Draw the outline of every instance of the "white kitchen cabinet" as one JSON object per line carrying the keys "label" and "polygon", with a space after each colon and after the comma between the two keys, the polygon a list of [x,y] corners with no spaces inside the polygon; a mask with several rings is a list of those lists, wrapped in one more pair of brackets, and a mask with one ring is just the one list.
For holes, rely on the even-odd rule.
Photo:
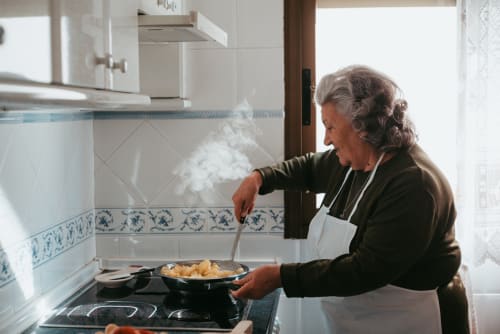
{"label": "white kitchen cabinet", "polygon": [[104,59],[106,52],[104,41],[105,32],[103,28],[105,20],[102,0],[89,0],[85,1],[67,0],[51,0],[52,55],[52,83],[56,84],[95,88],[113,88],[105,86],[106,68],[104,63],[99,64],[97,59]]}
{"label": "white kitchen cabinet", "polygon": [[39,82],[50,83],[52,74],[51,69],[52,65],[51,58],[51,32],[49,0],[32,1],[22,0],[0,0],[0,29],[2,35],[0,41],[0,78],[10,78],[24,80],[31,80]]}
{"label": "white kitchen cabinet", "polygon": [[107,36],[112,40],[106,44],[107,53],[112,55],[113,59],[113,64],[112,68],[108,74],[111,78],[108,86],[113,90],[138,93],[140,89],[139,76],[139,47],[137,18],[138,4],[137,0],[105,0],[104,6],[109,6],[109,15],[107,15],[110,21],[108,23],[111,29]]}
{"label": "white kitchen cabinet", "polygon": [[59,85],[102,89],[135,93],[139,92],[139,72],[137,16],[138,0],[1,0],[0,5],[0,30],[3,31],[0,41],[0,80],[10,79],[31,81]]}

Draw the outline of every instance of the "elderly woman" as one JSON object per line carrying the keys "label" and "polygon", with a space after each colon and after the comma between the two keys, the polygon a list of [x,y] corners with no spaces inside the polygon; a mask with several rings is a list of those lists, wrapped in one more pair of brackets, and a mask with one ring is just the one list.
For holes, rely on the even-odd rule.
{"label": "elderly woman", "polygon": [[[308,154],[268,167],[257,169],[245,178],[233,196],[235,214],[238,219],[251,213],[258,194],[265,194],[277,189],[308,191],[326,194],[321,207],[310,223],[307,242],[313,259],[308,262],[261,266],[236,283],[241,287],[232,295],[243,298],[259,298],[281,286],[288,297],[322,297],[321,304],[331,333],[467,333],[467,303],[464,290],[457,273],[461,260],[460,248],[454,236],[455,209],[452,191],[445,177],[416,142],[416,136],[413,124],[407,117],[407,102],[397,98],[398,87],[392,80],[383,74],[364,66],[352,66],[322,77],[316,91],[316,101],[321,107],[321,115],[325,130],[324,145],[332,145],[333,149],[325,152]],[[442,289],[444,298],[439,297]]]}

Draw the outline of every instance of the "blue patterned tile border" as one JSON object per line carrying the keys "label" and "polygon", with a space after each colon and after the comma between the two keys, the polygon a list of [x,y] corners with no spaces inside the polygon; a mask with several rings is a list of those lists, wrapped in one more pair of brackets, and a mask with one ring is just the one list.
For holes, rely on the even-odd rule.
{"label": "blue patterned tile border", "polygon": [[[140,208],[112,209],[102,208],[96,209],[95,222],[96,234],[160,234],[164,233],[231,232],[235,230],[237,226],[233,212],[233,208],[218,207],[214,208]],[[284,207],[269,207],[263,208],[257,207],[247,219],[248,226],[245,232],[274,232],[279,233],[284,231]]]}
{"label": "blue patterned tile border", "polygon": [[[236,117],[234,111],[227,111],[223,110],[217,111],[188,111],[92,111],[86,111],[46,112],[42,111],[38,112],[0,112],[0,124],[38,123],[76,121],[98,119],[219,119]],[[253,118],[284,118],[284,110],[255,110],[251,112]]]}
{"label": "blue patterned tile border", "polygon": [[[16,279],[14,268],[20,269],[28,267],[35,268],[47,262],[70,249],[74,247],[95,234],[94,225],[94,211],[90,210],[80,215],[54,226],[49,229],[32,236],[19,243],[0,250],[0,288],[10,282]],[[15,254],[15,258],[9,258],[11,254]]]}

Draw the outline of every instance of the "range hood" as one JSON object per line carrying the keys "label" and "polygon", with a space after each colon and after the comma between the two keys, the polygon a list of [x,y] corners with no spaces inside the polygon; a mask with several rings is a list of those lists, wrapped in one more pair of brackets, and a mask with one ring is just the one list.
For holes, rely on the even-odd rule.
{"label": "range hood", "polygon": [[200,13],[196,11],[192,11],[187,15],[138,15],[139,37],[139,43],[144,44],[153,44],[179,42],[187,42],[212,41],[217,43],[224,47],[227,47],[227,33],[222,29]]}

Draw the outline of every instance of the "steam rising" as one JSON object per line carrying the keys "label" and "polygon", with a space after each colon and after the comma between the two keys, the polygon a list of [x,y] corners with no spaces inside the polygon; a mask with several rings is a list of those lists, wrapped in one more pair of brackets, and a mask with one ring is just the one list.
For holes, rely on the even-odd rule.
{"label": "steam rising", "polygon": [[257,146],[255,139],[257,133],[257,129],[253,119],[253,110],[246,100],[232,111],[229,118],[223,120],[216,131],[212,131],[205,139],[204,143],[195,150],[187,159],[183,161],[174,169],[173,173],[179,177],[180,181],[176,191],[179,194],[183,194],[187,190],[194,193],[198,193],[213,189],[215,185],[226,181],[235,180],[245,177],[250,171],[252,167],[248,157],[244,152],[253,149]]}

